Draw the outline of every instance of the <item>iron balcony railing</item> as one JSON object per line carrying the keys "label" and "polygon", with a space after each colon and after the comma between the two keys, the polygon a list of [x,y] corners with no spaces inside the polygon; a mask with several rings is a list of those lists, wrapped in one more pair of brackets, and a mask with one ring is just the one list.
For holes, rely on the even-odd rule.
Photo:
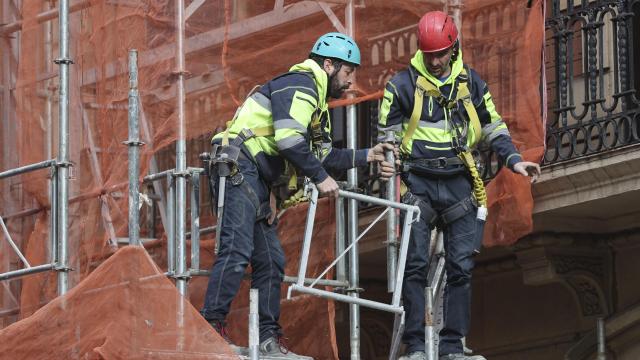
{"label": "iron balcony railing", "polygon": [[640,4],[639,0],[599,1],[582,0],[579,5],[567,0],[553,0],[546,22],[547,36],[547,86],[549,97],[546,136],[546,148],[543,164],[552,164],[606,151],[640,142],[640,102],[637,91],[638,75],[633,65],[640,56],[637,51],[640,35],[639,26]]}

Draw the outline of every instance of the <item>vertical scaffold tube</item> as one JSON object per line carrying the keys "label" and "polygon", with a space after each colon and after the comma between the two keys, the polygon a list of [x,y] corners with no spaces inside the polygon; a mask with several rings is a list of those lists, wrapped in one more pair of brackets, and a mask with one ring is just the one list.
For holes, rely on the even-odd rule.
{"label": "vertical scaffold tube", "polygon": [[139,148],[142,144],[139,137],[139,117],[138,94],[138,79],[137,56],[137,50],[133,49],[129,51],[129,88],[128,99],[129,103],[128,110],[129,139],[126,143],[129,148],[128,151],[129,164],[128,168],[129,176],[129,245],[141,245],[139,236],[140,230],[139,201]]}
{"label": "vertical scaffold tube", "polygon": [[250,360],[259,360],[259,315],[258,311],[259,297],[259,289],[250,289],[250,300],[249,323],[249,355]]}
{"label": "vertical scaffold tube", "polygon": [[177,103],[178,137],[176,144],[176,200],[175,204],[176,224],[175,234],[176,238],[176,285],[179,292],[183,295],[187,295],[186,252],[186,160],[186,146],[185,107],[185,85],[184,81],[185,69],[184,42],[184,0],[176,0],[176,70],[177,81],[176,82],[177,94],[176,99]]}
{"label": "vertical scaffold tube", "polygon": [[434,310],[433,312],[434,302],[433,295],[431,287],[426,287],[425,290],[425,348],[426,356],[427,360],[435,360],[435,350],[434,341],[435,337],[434,316]]}
{"label": "vertical scaffold tube", "polygon": [[69,56],[69,0],[59,0],[59,58],[54,61],[59,65],[59,134],[58,159],[58,168],[56,172],[56,180],[58,184],[58,215],[57,227],[58,237],[58,262],[56,268],[58,271],[58,294],[63,295],[68,291],[69,287],[68,240],[68,209],[69,187],[68,177],[69,171],[69,115],[68,111],[69,107],[69,68],[72,61]]}
{"label": "vertical scaffold tube", "polygon": [[[360,307],[356,304],[350,304],[350,340],[351,360],[360,360]],[[348,291],[349,296],[359,298],[358,288],[359,284],[359,271],[358,246],[356,242],[351,251],[349,257],[349,281],[350,287]],[[347,148],[356,149],[357,145],[357,122],[356,105],[349,105],[347,108]],[[348,240],[352,245],[357,238],[358,232],[358,201],[351,198],[348,202]],[[349,0],[345,14],[347,31],[349,36],[355,39],[355,9],[353,0]],[[354,189],[358,186],[357,168],[348,170],[347,174],[348,178],[348,185],[350,189]]]}
{"label": "vertical scaffold tube", "polygon": [[[395,288],[395,282],[397,266],[397,226],[398,228],[397,211],[394,209],[389,209],[387,216],[387,268],[388,292],[393,292]],[[398,201],[396,194],[396,178],[395,173],[387,182],[387,200],[394,202]],[[391,130],[385,133],[384,143],[395,144],[395,132]],[[393,150],[387,150],[385,156],[385,160],[391,164],[395,164],[395,158]]]}

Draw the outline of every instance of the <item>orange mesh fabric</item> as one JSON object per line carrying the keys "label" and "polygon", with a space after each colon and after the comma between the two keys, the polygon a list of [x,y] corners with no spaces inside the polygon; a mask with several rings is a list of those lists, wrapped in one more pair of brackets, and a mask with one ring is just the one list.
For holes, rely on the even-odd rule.
{"label": "orange mesh fabric", "polygon": [[[485,9],[491,6],[499,6],[502,15],[498,21],[490,11],[480,12],[470,18],[463,16],[464,29],[463,50],[467,47],[471,50],[463,53],[467,62],[477,69],[487,82],[498,111],[506,122],[515,144],[525,160],[536,162],[540,162],[544,152],[544,140],[542,118],[541,96],[539,85],[541,81],[542,51],[544,40],[544,18],[542,8],[542,1],[534,1],[530,9],[526,9],[523,4],[514,2],[501,6],[502,2],[489,3],[477,1]],[[529,179],[504,169],[487,185],[489,216],[485,229],[484,246],[512,245],[520,238],[532,231],[533,227],[532,217],[533,201]],[[465,14],[473,13],[473,2],[465,3]],[[500,36],[499,40],[489,36]]]}
{"label": "orange mesh fabric", "polygon": [[[70,287],[76,286],[118,249],[117,238],[126,238],[128,222],[127,185],[127,147],[121,143],[127,139],[128,49],[138,49],[141,114],[141,175],[175,167],[175,144],[178,132],[175,0],[116,1],[112,0],[73,0],[70,18],[70,53],[75,63],[70,66],[70,159],[73,163],[70,185],[69,221]],[[207,143],[213,131],[222,128],[254,85],[264,83],[306,58],[315,39],[323,33],[345,29],[346,2],[329,0],[323,7],[314,1],[286,0],[283,8],[274,7],[275,1],[206,1],[196,10],[197,1],[185,0],[188,17],[185,24],[185,125],[188,144],[187,166],[201,166],[197,156],[208,149]],[[531,9],[525,9],[525,2],[465,0],[462,10],[462,42],[465,59],[488,82],[498,109],[508,123],[515,142],[528,160],[539,160],[543,150],[539,87],[543,31],[542,0],[534,1]],[[3,148],[1,170],[56,157],[58,144],[58,67],[51,62],[58,57],[58,18],[46,21],[36,16],[58,5],[56,1],[22,0],[18,9],[2,5],[2,23],[21,20],[19,36],[1,27],[3,55],[1,76],[3,89],[12,89],[7,103],[3,92],[2,109],[9,109],[11,126],[1,127],[0,139],[6,144],[13,140],[16,148]],[[362,65],[358,70],[352,99],[333,102],[333,106],[378,99],[387,80],[397,71],[406,67],[417,48],[415,27],[421,15],[430,10],[443,10],[442,1],[364,0],[355,2],[354,21],[355,37],[362,51]],[[33,266],[49,260],[49,171],[42,170],[16,178],[0,180],[2,202],[0,210],[14,238]],[[527,181],[503,170],[489,186],[490,214],[485,245],[510,244],[531,230],[532,199]],[[3,283],[0,300],[4,326],[26,317],[25,332],[32,322],[48,330],[58,318],[75,325],[90,307],[77,310],[77,314],[62,311],[57,300],[47,323],[35,311],[56,296],[56,273],[46,273]],[[305,332],[296,327],[296,320],[307,317],[322,325],[308,339],[333,338],[333,303],[300,298],[282,305],[288,309],[282,320],[287,334],[292,338],[293,350],[323,358],[337,358],[335,344],[314,348],[299,337]],[[89,335],[105,329],[93,323],[75,329],[69,338],[81,337],[74,349],[88,355],[96,347],[105,358],[118,350],[118,343],[131,328],[149,333],[142,323],[111,328],[114,332],[102,343]],[[280,226],[288,260],[287,275],[295,274],[302,230],[303,211],[296,216],[286,215]],[[333,226],[318,228],[327,243],[312,252],[320,260],[310,264],[310,273],[315,273],[330,255]],[[158,223],[150,251],[160,268],[166,267],[166,234]],[[23,266],[2,239],[0,271],[6,272]],[[193,279],[190,299],[196,304],[202,300],[204,278]],[[30,350],[6,339],[15,329],[2,332],[2,349]],[[169,296],[169,304],[177,304],[163,282],[151,290],[155,296]],[[143,311],[134,304],[113,300],[131,311]],[[239,324],[232,336],[242,342],[244,331]],[[144,304],[162,302],[165,298],[145,296]],[[205,203],[201,219],[212,219],[211,211]],[[240,300],[234,309],[240,315],[247,300]],[[233,314],[232,321],[243,325],[245,316]],[[210,265],[212,257],[204,253],[202,269]],[[169,313],[174,313],[174,308],[153,307],[149,309]],[[152,237],[150,227],[144,227],[141,236]],[[145,344],[146,335],[129,339]],[[70,344],[49,340],[62,349]],[[33,208],[31,215],[14,215]],[[212,252],[212,241],[205,241],[208,251]],[[142,205],[143,214],[150,210],[149,205]]]}
{"label": "orange mesh fabric", "polygon": [[187,301],[178,293],[176,288],[160,270],[141,247],[125,247],[112,256],[67,294],[52,301],[27,319],[14,324],[0,331],[0,359],[218,359],[238,359],[226,343]]}

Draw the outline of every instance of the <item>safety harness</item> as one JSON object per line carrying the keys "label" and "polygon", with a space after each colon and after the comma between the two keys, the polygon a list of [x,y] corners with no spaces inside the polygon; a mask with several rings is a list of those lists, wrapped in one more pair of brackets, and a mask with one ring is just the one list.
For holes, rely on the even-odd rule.
{"label": "safety harness", "polygon": [[[464,165],[471,175],[473,192],[471,196],[438,213],[428,204],[409,192],[405,184],[401,184],[402,201],[420,206],[423,219],[430,224],[440,223],[446,225],[454,222],[474,210],[474,207],[481,207],[486,209],[487,199],[485,187],[477,169],[475,160],[466,143],[466,134],[461,134],[457,126],[453,123],[452,127],[456,132],[456,136],[453,137],[452,146],[458,157],[430,159],[418,159],[405,161],[406,169],[410,171],[414,168],[444,168],[450,165]],[[474,136],[481,136],[481,127],[478,115],[471,98],[468,83],[469,78],[465,66],[457,78],[457,93],[455,99],[449,99],[444,96],[438,87],[422,76],[418,74],[414,96],[414,105],[407,130],[402,139],[402,147],[407,150],[422,114],[424,95],[435,98],[443,108],[456,112],[460,115],[460,104],[461,102],[468,116],[470,125],[474,131]]]}
{"label": "safety harness", "polygon": [[[218,178],[228,178],[233,186],[239,186],[241,190],[245,193],[256,209],[257,220],[263,219],[269,216],[270,210],[269,200],[261,203],[254,189],[244,180],[243,174],[239,171],[238,159],[243,158],[250,160],[250,157],[243,152],[242,145],[245,141],[257,136],[265,136],[273,132],[273,127],[265,127],[251,130],[245,128],[229,143],[228,132],[226,129],[221,144],[213,144],[213,146],[209,164],[210,168],[209,172],[211,189],[214,190],[213,181]],[[227,129],[229,128],[230,123],[227,123]]]}
{"label": "safety harness", "polygon": [[[258,219],[262,219],[269,215],[270,209],[269,202],[260,203],[255,191],[245,182],[242,174],[239,170],[237,161],[239,157],[243,156],[251,160],[250,156],[242,152],[242,144],[255,137],[275,136],[273,125],[252,129],[243,128],[236,137],[229,141],[229,130],[235,118],[228,122],[222,138],[221,144],[213,144],[213,148],[209,162],[211,178],[210,185],[214,194],[213,179],[220,178],[229,178],[233,186],[239,186],[247,195],[252,203],[256,206]],[[302,188],[298,188],[298,179],[295,167],[285,160],[285,172],[288,178],[288,190],[295,193],[287,199],[282,202],[281,207],[285,209],[308,200]],[[315,150],[316,156],[320,157],[323,139],[322,128],[322,111],[319,107],[314,114],[310,127],[311,151]],[[313,77],[312,73],[304,71],[291,71],[277,77],[281,77],[293,73],[298,73]],[[247,96],[248,99],[261,86],[257,86],[252,89]]]}

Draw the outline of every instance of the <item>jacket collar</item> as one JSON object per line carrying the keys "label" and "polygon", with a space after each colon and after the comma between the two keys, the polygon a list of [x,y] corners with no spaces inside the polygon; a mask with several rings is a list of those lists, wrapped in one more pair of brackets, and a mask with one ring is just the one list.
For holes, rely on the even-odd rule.
{"label": "jacket collar", "polygon": [[318,107],[322,109],[322,108],[326,107],[327,99],[327,95],[328,75],[314,60],[308,59],[303,62],[292,66],[289,71],[296,71],[309,72],[313,73],[315,83],[318,91],[319,99]]}
{"label": "jacket collar", "polygon": [[410,62],[413,67],[424,77],[429,81],[436,85],[436,86],[440,87],[446,84],[453,84],[458,76],[461,72],[463,68],[462,52],[463,51],[459,50],[457,58],[451,65],[451,73],[447,79],[443,82],[428,72],[424,63],[424,58],[422,50],[418,50],[413,57]]}

